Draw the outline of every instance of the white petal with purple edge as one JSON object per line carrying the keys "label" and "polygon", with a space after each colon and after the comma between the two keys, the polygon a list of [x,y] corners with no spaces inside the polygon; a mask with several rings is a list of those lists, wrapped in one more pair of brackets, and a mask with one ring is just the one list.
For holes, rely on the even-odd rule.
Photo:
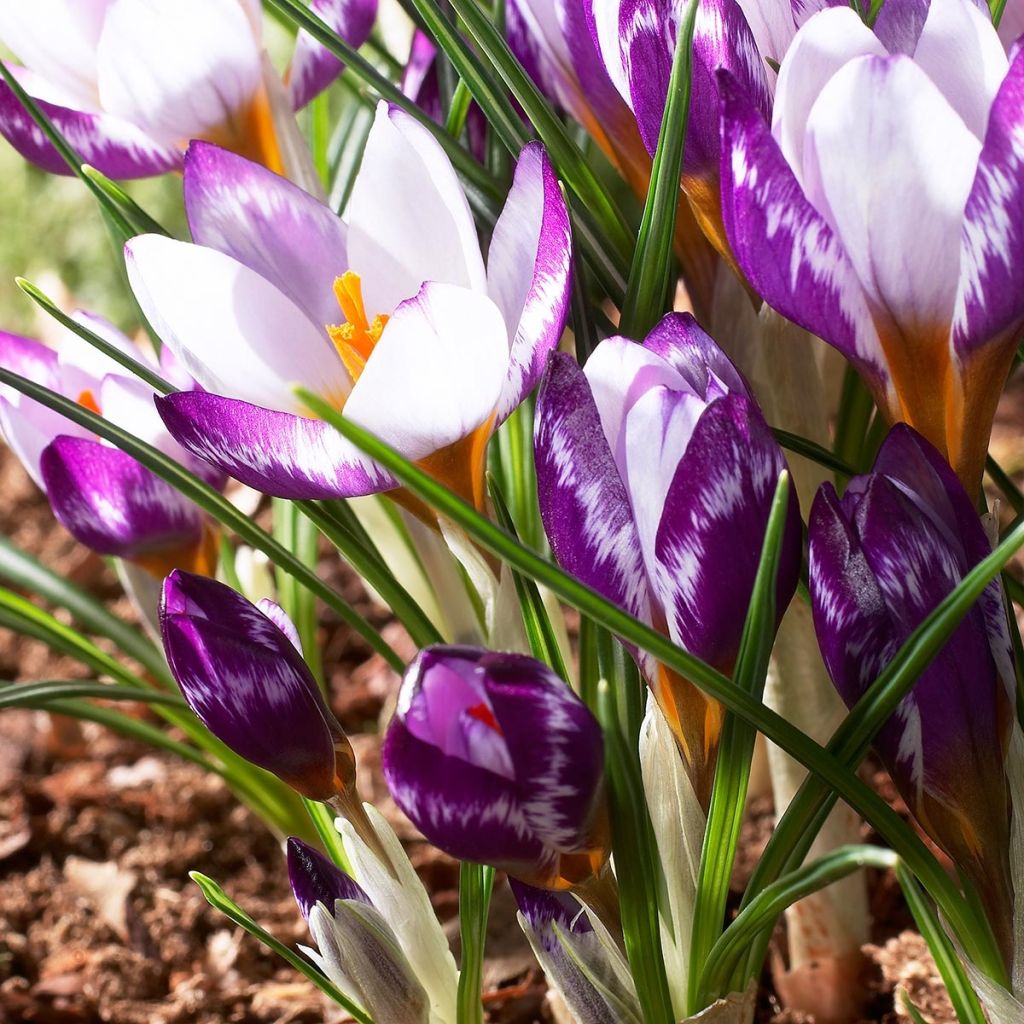
{"label": "white petal with purple edge", "polygon": [[126,247],[126,262],[130,284],[146,316],[165,343],[173,348],[192,377],[208,390],[283,411],[297,411],[302,407],[292,392],[295,384],[301,384],[339,403],[350,390],[350,379],[323,329],[313,324],[289,298],[256,272],[216,250],[148,234],[131,240]]}
{"label": "white petal with purple edge", "polygon": [[42,451],[59,435],[90,437],[91,433],[51,409],[19,396],[15,402],[0,396],[0,430],[5,440],[36,484],[43,487],[39,464]]}

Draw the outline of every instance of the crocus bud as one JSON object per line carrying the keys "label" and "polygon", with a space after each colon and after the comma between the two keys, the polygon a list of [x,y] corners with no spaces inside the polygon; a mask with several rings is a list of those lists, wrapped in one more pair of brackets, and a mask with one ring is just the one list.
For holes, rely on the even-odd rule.
{"label": "crocus bud", "polygon": [[600,728],[592,714],[559,677],[534,658],[467,647],[435,646],[422,650],[406,671],[396,711],[385,738],[382,754],[383,773],[396,802],[431,842],[458,859],[494,865],[517,878],[545,888],[564,889],[590,879],[608,857],[608,833],[603,792],[603,745]]}
{"label": "crocus bud", "polygon": [[519,910],[519,922],[550,983],[555,987],[576,1019],[591,1024],[639,1024],[643,1019],[627,961],[611,937],[594,926],[583,907],[570,894],[543,890],[512,880],[511,885]]}
{"label": "crocus bud", "polygon": [[[562,567],[721,672],[732,673],[762,551],[768,516],[786,460],[737,369],[691,316],[672,314],[664,318],[640,345],[620,336],[602,341],[582,370],[568,354],[551,358],[538,401],[535,444],[540,512],[555,558]],[[706,806],[721,720],[720,705],[640,652],[637,659],[675,733],[702,805]],[[779,620],[795,590],[800,559],[800,518],[795,490],[791,489],[777,580],[776,603]]]}
{"label": "crocus bud", "polygon": [[[845,703],[854,704],[915,629],[991,549],[970,498],[947,463],[932,446],[908,426],[894,427],[882,446],[871,473],[852,480],[841,499],[828,483],[819,490],[810,515],[810,588],[815,627],[826,666]],[[876,736],[875,748],[918,823],[976,885],[998,934],[1008,947],[1011,899],[1008,858],[1010,820],[1005,760],[1013,711],[1011,654],[1000,591],[993,581]]]}
{"label": "crocus bud", "polygon": [[430,1005],[426,992],[416,977],[391,927],[358,884],[319,853],[295,837],[289,839],[287,852],[289,876],[295,898],[317,944],[318,950],[304,950],[333,982],[378,1021],[399,1024],[426,1024],[430,1017]]}
{"label": "crocus bud", "polygon": [[160,617],[166,658],[188,704],[210,731],[242,757],[274,774],[310,800],[331,800],[351,792],[355,774],[354,754],[346,735],[326,705],[314,679],[291,638],[269,616],[227,586],[213,580],[176,570],[165,580]]}

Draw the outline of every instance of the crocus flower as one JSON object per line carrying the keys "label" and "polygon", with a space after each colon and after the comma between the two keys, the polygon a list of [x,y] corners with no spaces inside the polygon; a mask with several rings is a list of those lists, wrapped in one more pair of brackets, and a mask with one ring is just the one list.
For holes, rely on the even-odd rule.
{"label": "crocus flower", "polygon": [[[562,567],[719,670],[732,673],[761,552],[769,510],[786,461],[736,369],[690,316],[669,314],[640,345],[619,336],[601,342],[582,370],[567,354],[553,357],[538,400],[535,447],[541,516],[556,559]],[[702,803],[706,804],[721,718],[720,705],[642,654],[639,663],[674,731]],[[800,522],[795,491],[791,490],[778,578],[777,609],[780,619],[795,589],[800,557]]]}
{"label": "crocus flower", "polygon": [[[898,424],[885,440],[870,474],[853,479],[840,500],[829,483],[821,487],[810,517],[810,588],[815,626],[825,663],[841,696],[849,706],[856,702],[912,632],[991,549],[971,499],[939,453],[913,429]],[[1014,706],[1010,647],[999,585],[993,581],[875,738],[875,748],[917,821],[977,886],[1000,938],[1007,942],[1012,904],[1008,865],[1009,807],[1004,764]]]}
{"label": "crocus flower", "polygon": [[[0,388],[0,431],[35,482],[45,490],[57,519],[79,541],[96,552],[130,560],[160,579],[175,566],[210,573],[216,564],[216,536],[202,510],[125,453],[103,441],[84,428],[11,388]],[[216,486],[223,484],[223,474],[186,452],[169,435],[153,406],[153,390],[68,330],[59,351],[27,338],[0,332],[0,365],[62,394],[143,439]],[[142,363],[153,365],[137,346],[103,318],[77,312],[78,321]],[[168,353],[162,355],[160,372],[182,387],[193,386]]]}
{"label": "crocus flower", "polygon": [[[262,45],[261,10],[258,0],[9,0],[0,7],[0,39],[23,63],[10,69],[82,159],[113,178],[140,178],[179,167],[185,146],[191,138],[206,138],[281,170],[282,162],[274,121],[275,92],[280,92],[282,103],[298,109],[327,87],[342,70],[338,60],[304,31],[300,31],[287,76],[287,97],[281,81],[274,81]],[[54,174],[71,171],[8,87],[0,85],[0,132],[28,159]],[[312,0],[311,9],[354,47],[368,36],[376,15],[377,0]]]}
{"label": "crocus flower", "polygon": [[427,1024],[431,1019],[428,995],[416,977],[390,924],[355,881],[314,849],[295,837],[288,839],[287,850],[288,871],[293,893],[317,946],[316,950],[303,947],[304,951],[337,986],[375,1020],[404,1024]]}
{"label": "crocus flower", "polygon": [[157,403],[170,431],[186,448],[255,488],[286,498],[349,497],[389,489],[394,480],[323,421],[313,419],[292,391],[296,382],[305,385],[479,506],[483,500],[483,458],[488,437],[534,386],[564,327],[569,295],[570,243],[567,210],[545,152],[536,142],[523,149],[504,211],[495,226],[486,269],[465,195],[446,156],[428,131],[399,109],[380,104],[352,195],[346,222],[294,185],[246,160],[207,144],[194,144],[186,158],[185,197],[194,245],[150,235],[134,239],[126,246],[130,283],[153,326],[210,394],[174,395]]}
{"label": "crocus flower", "polygon": [[351,795],[355,774],[355,759],[350,743],[326,703],[297,646],[297,634],[281,607],[263,600],[258,608],[223,583],[177,570],[165,579],[160,615],[161,632],[167,661],[189,706],[213,734],[242,757],[272,773],[308,799],[329,801]]}
{"label": "crocus flower", "polygon": [[510,884],[519,909],[518,920],[550,983],[557,989],[576,1020],[594,1024],[639,1024],[643,1019],[627,960],[609,935],[597,931],[585,911],[571,894],[538,889],[513,879]]}
{"label": "crocus flower", "polygon": [[836,8],[816,14],[800,30],[781,66],[771,125],[743,86],[725,74],[721,172],[724,222],[734,256],[753,287],[777,310],[835,346],[859,369],[887,420],[910,423],[945,455],[970,491],[979,486],[993,414],[1024,322],[1024,132],[1024,53],[1009,62],[990,20],[968,0],[931,0],[924,23],[893,17],[870,32],[850,8]]}
{"label": "crocus flower", "polygon": [[383,775],[396,802],[432,843],[458,859],[494,865],[535,886],[564,889],[590,880],[603,865],[609,852],[603,789],[603,745],[599,724],[567,685],[542,663],[523,655],[488,652],[479,648],[437,646],[424,649],[408,667],[382,750]]}

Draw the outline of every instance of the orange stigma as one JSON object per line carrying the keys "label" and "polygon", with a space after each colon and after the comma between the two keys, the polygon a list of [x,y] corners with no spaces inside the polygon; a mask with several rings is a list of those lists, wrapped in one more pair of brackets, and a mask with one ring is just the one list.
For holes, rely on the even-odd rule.
{"label": "orange stigma", "polygon": [[385,314],[377,314],[372,321],[368,320],[363,300],[360,276],[351,271],[347,271],[334,281],[334,291],[345,320],[341,325],[327,325],[327,331],[354,383],[362,372],[389,319]]}
{"label": "orange stigma", "polygon": [[89,388],[81,392],[77,399],[77,403],[95,414],[100,415],[101,411],[98,403],[93,393]]}
{"label": "orange stigma", "polygon": [[481,722],[497,734],[503,735],[501,728],[491,709],[485,703],[480,703],[468,708],[467,713],[471,718]]}

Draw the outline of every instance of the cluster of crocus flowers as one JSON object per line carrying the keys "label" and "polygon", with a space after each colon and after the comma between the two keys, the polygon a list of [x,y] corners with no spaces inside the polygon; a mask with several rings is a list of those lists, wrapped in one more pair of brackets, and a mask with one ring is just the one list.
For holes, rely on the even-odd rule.
{"label": "cluster of crocus flowers", "polygon": [[[177,567],[203,573],[213,572],[217,558],[216,534],[203,512],[177,490],[128,455],[67,418],[5,386],[0,391],[0,428],[6,441],[36,483],[45,490],[56,518],[78,541],[99,554],[126,559],[158,578]],[[21,336],[0,332],[0,365],[58,393],[143,439],[216,487],[224,483],[222,474],[180,447],[167,432],[153,405],[154,390],[122,368],[119,364],[67,330],[58,350]],[[75,313],[77,321],[126,354],[157,369],[140,348],[108,322],[91,314]],[[167,350],[161,353],[159,369],[165,378],[186,389],[193,385]]]}
{"label": "cluster of crocus flowers", "polygon": [[[113,178],[146,177],[180,167],[183,152],[191,138],[204,138],[248,155],[277,170],[284,166],[274,115],[275,104],[298,110],[329,85],[343,69],[339,61],[305,31],[299,33],[285,83],[275,78],[263,50],[261,4],[256,0],[11,0],[0,7],[0,39],[22,62],[11,71],[81,158]],[[6,84],[0,87],[0,131],[24,156],[49,172],[70,173],[67,165]],[[354,47],[366,40],[376,16],[377,0],[312,0],[311,9]]]}
{"label": "cluster of crocus flowers", "polygon": [[545,152],[534,142],[521,153],[506,205],[494,228],[486,267],[465,194],[446,155],[427,130],[404,112],[380,104],[344,222],[309,194],[259,166],[209,144],[193,144],[185,161],[185,198],[194,245],[147,234],[127,244],[128,273],[137,298],[156,331],[207,391],[162,398],[158,405],[168,428],[186,449],[263,492],[286,498],[350,497],[390,489],[396,482],[324,421],[313,419],[294,391],[301,384],[425,468],[479,508],[484,498],[483,460],[489,436],[534,386],[565,325],[570,287],[570,236],[567,209]]}
{"label": "cluster of crocus flowers", "polygon": [[[707,334],[688,315],[670,314],[639,344],[620,337],[603,340],[582,369],[566,354],[553,357],[538,400],[535,446],[540,510],[558,564],[640,619],[655,626],[693,654],[725,672],[732,672],[759,562],[771,503],[786,464],[780,449],[735,367]],[[642,653],[639,663],[674,731],[701,802],[707,803],[721,718],[720,704]],[[777,584],[777,610],[780,619],[795,589],[800,558],[800,519],[795,492],[791,489]]]}
{"label": "cluster of crocus flowers", "polygon": [[718,74],[724,91],[721,164],[722,212],[731,249],[748,282],[772,307],[836,347],[857,367],[889,422],[907,421],[943,453],[970,491],[979,486],[993,415],[1024,321],[1022,196],[1024,53],[1009,58],[987,16],[968,0],[932,0],[913,16],[880,18],[873,32],[847,7],[822,11],[802,26],[781,65],[770,126],[757,96],[725,71]]}
{"label": "cluster of crocus flowers", "polygon": [[[827,483],[816,497],[810,520],[810,588],[815,625],[825,663],[839,692],[849,706],[856,702],[914,630],[991,549],[971,499],[941,455],[913,429],[898,424],[884,442],[870,474],[852,479],[840,499]],[[916,820],[978,890],[995,931],[1009,958],[1013,900],[1008,859],[1010,812],[1005,763],[1015,705],[1011,650],[999,584],[993,581],[875,738],[875,747]]]}

